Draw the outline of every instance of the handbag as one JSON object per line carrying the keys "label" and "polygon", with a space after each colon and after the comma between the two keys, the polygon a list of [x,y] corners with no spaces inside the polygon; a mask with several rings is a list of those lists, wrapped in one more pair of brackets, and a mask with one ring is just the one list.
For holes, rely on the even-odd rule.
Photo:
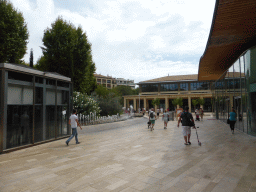
{"label": "handbag", "polygon": [[228,118],[227,120],[227,124],[230,124],[230,120]]}

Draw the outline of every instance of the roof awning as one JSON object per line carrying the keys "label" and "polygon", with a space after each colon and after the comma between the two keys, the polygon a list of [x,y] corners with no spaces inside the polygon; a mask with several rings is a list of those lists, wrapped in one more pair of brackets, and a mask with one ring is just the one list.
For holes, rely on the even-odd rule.
{"label": "roof awning", "polygon": [[209,36],[205,51],[200,60],[199,66],[198,77],[198,81],[213,80],[217,80],[239,57],[242,53],[248,49],[256,44],[256,0],[216,0],[215,8],[213,17],[212,24]]}

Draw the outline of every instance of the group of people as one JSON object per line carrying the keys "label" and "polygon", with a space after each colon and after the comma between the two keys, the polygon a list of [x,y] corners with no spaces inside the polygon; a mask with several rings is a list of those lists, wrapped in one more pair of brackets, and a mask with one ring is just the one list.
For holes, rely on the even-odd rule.
{"label": "group of people", "polygon": [[[185,145],[189,145],[191,144],[190,140],[191,132],[191,127],[195,128],[194,124],[194,120],[192,114],[188,112],[189,108],[190,107],[185,107],[185,111],[180,114],[182,115],[179,116],[177,128],[180,124],[182,121],[182,132],[184,137]],[[74,109],[69,119],[69,123],[71,126],[72,130],[72,134],[68,140],[66,142],[67,146],[73,137],[75,137],[76,143],[77,144],[81,143],[78,141],[77,132],[77,126],[79,126],[81,130],[82,128],[80,124],[79,124],[77,115],[75,114],[78,112]],[[232,110],[229,115],[229,122],[232,133],[234,134],[234,128],[236,121],[236,112],[234,108],[232,108]],[[149,121],[152,126],[153,131],[154,129],[155,121],[157,117],[155,113],[153,107],[149,113]],[[166,110],[165,110],[163,114],[164,128],[165,129],[167,129],[167,125],[170,117]],[[195,112],[197,116],[198,112],[201,116],[201,119],[203,119],[203,111],[202,109],[200,114],[197,109]],[[190,126],[192,122],[193,126]]]}
{"label": "group of people", "polygon": [[[150,122],[152,126],[152,130],[154,130],[155,120],[159,118],[159,111],[157,112],[157,116],[155,113],[153,107],[149,112],[149,122]],[[165,129],[167,129],[167,125],[169,120],[169,115],[166,110],[165,110],[163,114],[164,128]]]}

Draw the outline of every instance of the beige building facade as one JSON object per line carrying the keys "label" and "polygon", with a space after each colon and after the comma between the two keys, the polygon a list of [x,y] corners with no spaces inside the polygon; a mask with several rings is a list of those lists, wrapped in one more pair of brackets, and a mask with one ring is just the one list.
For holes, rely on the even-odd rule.
{"label": "beige building facade", "polygon": [[102,86],[107,88],[110,89],[111,89],[117,86],[116,81],[116,79],[110,76],[104,76],[100,74],[94,74],[94,76],[96,79],[97,85],[102,85]]}
{"label": "beige building facade", "polygon": [[[156,111],[158,106],[152,106],[152,100],[156,99],[156,98],[160,99],[160,104],[158,108],[162,108],[170,111],[174,111],[176,107],[177,108],[181,108],[187,106],[189,107],[190,112],[194,110],[199,107],[203,108],[205,112],[212,112],[212,98],[211,85],[212,81],[199,82],[197,79],[198,75],[195,74],[191,75],[168,76],[141,82],[138,83],[140,90],[139,95],[134,95],[124,96],[124,107],[128,108],[132,105],[135,110],[137,111],[142,108],[144,108],[147,110],[154,107]],[[205,104],[200,106],[201,105],[193,106],[192,103],[192,99],[200,99],[205,99]],[[176,98],[183,98],[183,106],[173,106],[172,101]]]}

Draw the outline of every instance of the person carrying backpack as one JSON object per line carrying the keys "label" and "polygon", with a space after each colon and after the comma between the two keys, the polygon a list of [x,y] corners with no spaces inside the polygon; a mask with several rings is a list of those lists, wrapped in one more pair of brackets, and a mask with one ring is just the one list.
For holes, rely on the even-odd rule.
{"label": "person carrying backpack", "polygon": [[190,139],[191,132],[191,128],[194,124],[194,120],[192,114],[188,112],[189,108],[190,107],[185,107],[185,112],[181,113],[180,117],[179,118],[177,127],[179,127],[179,125],[181,121],[182,118],[182,130],[185,142],[184,144],[186,145],[190,145],[191,144]]}
{"label": "person carrying backpack", "polygon": [[152,108],[149,114],[149,121],[150,121],[152,125],[152,129],[154,130],[155,121],[156,117],[156,115],[153,108]]}

